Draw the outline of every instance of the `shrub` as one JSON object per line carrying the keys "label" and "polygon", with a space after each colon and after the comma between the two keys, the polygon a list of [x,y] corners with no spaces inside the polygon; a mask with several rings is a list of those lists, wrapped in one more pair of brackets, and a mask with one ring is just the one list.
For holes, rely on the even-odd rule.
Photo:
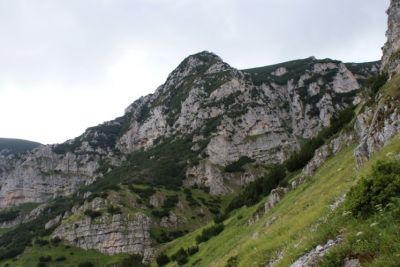
{"label": "shrub", "polygon": [[64,256],[60,256],[56,258],[55,261],[59,262],[67,260],[66,259],[66,257]]}
{"label": "shrub", "polygon": [[17,218],[19,214],[19,211],[17,210],[5,210],[0,212],[0,223],[13,220]]}
{"label": "shrub", "polygon": [[166,209],[171,209],[175,207],[179,200],[179,199],[178,195],[174,195],[170,196],[167,196],[163,204],[163,208]]}
{"label": "shrub", "polygon": [[241,156],[237,161],[230,164],[225,167],[225,171],[228,172],[243,172],[244,170],[243,166],[246,164],[255,162],[255,160],[250,158],[246,156]]}
{"label": "shrub", "polygon": [[162,243],[166,243],[184,235],[184,232],[182,231],[170,231],[168,232],[164,230],[162,230],[158,232],[152,231],[151,232],[152,237],[159,243],[162,244]]}
{"label": "shrub", "polygon": [[188,254],[186,250],[182,248],[180,248],[175,254],[171,256],[171,259],[175,261],[179,264],[182,265],[187,263],[188,259]]}
{"label": "shrub", "polygon": [[236,256],[232,256],[234,257],[230,257],[228,260],[226,265],[224,266],[227,267],[234,267],[238,266],[238,261]]}
{"label": "shrub", "polygon": [[86,261],[87,262],[82,262],[78,264],[78,267],[95,267],[95,266],[92,262]]}
{"label": "shrub", "polygon": [[330,122],[330,126],[320,131],[318,135],[314,138],[307,140],[301,147],[299,151],[293,153],[285,163],[285,165],[288,171],[293,172],[301,169],[306,166],[309,161],[313,158],[315,150],[322,146],[326,140],[332,137],[337,133],[354,118],[355,114],[353,105],[341,111],[336,115],[332,117]]}
{"label": "shrub", "polygon": [[40,267],[48,267],[48,265],[47,264],[43,262],[40,262],[35,266]]}
{"label": "shrub", "polygon": [[196,236],[196,243],[198,244],[208,241],[208,240],[222,232],[224,229],[224,225],[222,224],[217,224],[203,230],[202,231],[200,235]]}
{"label": "shrub", "polygon": [[51,262],[52,258],[51,256],[40,256],[39,258],[39,262]]}
{"label": "shrub", "polygon": [[324,142],[322,138],[317,137],[309,140],[304,143],[301,147],[299,151],[293,153],[286,162],[286,167],[288,171],[293,172],[298,170],[301,169],[306,166],[309,161],[311,160],[314,155],[315,150],[321,146]]}
{"label": "shrub", "polygon": [[189,247],[187,250],[188,255],[190,255],[190,256],[195,254],[199,251],[199,247],[197,246],[191,246],[193,247]]}
{"label": "shrub", "polygon": [[61,240],[58,236],[50,240],[50,243],[54,246],[58,246],[61,241]]}
{"label": "shrub", "polygon": [[269,173],[253,182],[247,185],[243,191],[238,195],[232,199],[227,208],[226,213],[246,205],[248,206],[253,205],[259,202],[263,196],[267,195],[283,181],[286,176],[286,172],[284,166],[280,165],[275,165],[270,169]]}
{"label": "shrub", "polygon": [[129,257],[125,258],[119,263],[118,262],[117,267],[145,267],[146,265],[142,263],[143,259],[143,257],[139,255],[130,255]]}
{"label": "shrub", "polygon": [[372,77],[365,81],[364,86],[370,90],[370,96],[372,96],[376,94],[383,85],[387,82],[388,78],[388,74],[386,73],[381,73],[377,75]]}
{"label": "shrub", "polygon": [[84,214],[87,216],[88,216],[93,219],[94,219],[101,216],[103,214],[99,211],[95,211],[88,209],[89,210],[85,210]]}
{"label": "shrub", "polygon": [[219,214],[214,217],[214,222],[217,224],[224,222],[228,217],[229,214],[227,213],[222,213],[224,214]]}
{"label": "shrub", "polygon": [[143,188],[136,187],[132,185],[131,185],[127,188],[133,192],[140,196],[140,198],[145,199],[149,199],[152,195],[156,193],[155,189],[151,187],[147,187]]}
{"label": "shrub", "polygon": [[162,209],[164,210],[152,210],[152,215],[158,218],[163,218],[161,217],[169,216],[169,210]]}
{"label": "shrub", "polygon": [[159,266],[163,266],[167,265],[170,261],[170,258],[165,254],[161,254],[157,256],[156,261]]}
{"label": "shrub", "polygon": [[35,244],[40,246],[44,246],[49,244],[49,241],[44,239],[37,238],[35,241]]}
{"label": "shrub", "polygon": [[107,210],[108,212],[109,213],[113,215],[117,214],[121,214],[122,212],[120,208],[120,207],[109,206]]}
{"label": "shrub", "polygon": [[377,208],[385,208],[395,198],[400,196],[400,163],[399,159],[394,161],[380,162],[373,166],[371,174],[365,178],[361,179],[358,183],[349,193],[347,201],[347,206],[354,215],[360,217],[365,217],[370,215],[377,211]]}
{"label": "shrub", "polygon": [[190,207],[200,206],[200,205],[194,198],[190,189],[186,188],[185,187],[184,192],[186,196],[186,199]]}

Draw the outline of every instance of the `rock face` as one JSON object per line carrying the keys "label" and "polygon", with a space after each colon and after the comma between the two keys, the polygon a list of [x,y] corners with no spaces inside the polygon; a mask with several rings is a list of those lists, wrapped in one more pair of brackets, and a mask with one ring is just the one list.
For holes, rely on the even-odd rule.
{"label": "rock face", "polygon": [[118,118],[115,122],[107,123],[96,127],[90,128],[81,136],[75,139],[70,140],[63,144],[42,146],[26,153],[6,156],[0,156],[0,208],[4,208],[14,206],[23,203],[36,202],[34,203],[43,202],[53,197],[63,195],[68,195],[74,192],[82,185],[92,183],[98,177],[102,175],[101,167],[108,166],[118,166],[122,159],[115,156],[114,144],[110,141],[113,137],[110,133],[110,128],[118,126]]}
{"label": "rock face", "polygon": [[313,176],[317,170],[329,157],[334,155],[339,152],[344,148],[354,143],[358,139],[353,132],[343,132],[337,137],[333,139],[327,144],[322,146],[316,150],[313,157],[308,164],[304,167],[302,171],[302,175],[308,177]]}
{"label": "rock face", "polygon": [[383,99],[376,107],[366,109],[363,113],[358,116],[355,127],[361,141],[354,153],[356,158],[358,167],[367,159],[369,159],[373,152],[379,149],[394,136],[400,132],[400,99]]}
{"label": "rock face", "polygon": [[267,201],[264,206],[264,211],[265,213],[269,211],[272,208],[279,202],[280,202],[283,197],[289,190],[288,188],[283,188],[277,187],[279,188],[273,189],[268,197]]}
{"label": "rock face", "polygon": [[39,217],[47,207],[47,204],[43,204],[39,206],[30,211],[29,213],[23,214],[18,215],[15,219],[7,221],[0,223],[0,228],[11,228],[23,223],[25,223],[33,220]]}
{"label": "rock face", "polygon": [[59,195],[65,195],[74,192],[91,177],[93,177],[98,166],[98,162],[96,161],[96,157],[91,158],[89,154],[78,155],[73,153],[67,153],[63,155],[58,155],[52,151],[51,146],[44,146],[8,163],[15,167],[0,173],[0,208],[7,207],[22,203],[33,202],[42,202],[51,197]]}
{"label": "rock face", "polygon": [[77,246],[86,250],[93,249],[103,253],[111,255],[119,253],[132,253],[142,255],[145,261],[149,260],[153,253],[151,246],[150,231],[151,219],[142,213],[137,213],[131,216],[127,216],[119,214],[113,215],[103,215],[99,218],[93,219],[87,216],[80,220],[69,223],[67,222],[62,224],[53,232],[52,237],[59,237],[72,245]]}
{"label": "rock face", "polygon": [[378,71],[376,63],[368,65],[358,71],[354,64],[350,65],[353,72],[348,69],[346,64],[331,60],[319,60],[312,58],[261,68],[240,71],[231,67],[214,54],[203,52],[189,57],[175,70],[171,73],[164,85],[160,86],[154,94],[140,99],[131,105],[125,112],[133,114],[129,129],[117,142],[118,148],[126,153],[148,148],[161,138],[192,136],[195,149],[199,149],[199,142],[208,144],[199,154],[203,153],[208,157],[196,166],[187,169],[185,186],[197,185],[209,187],[212,194],[223,194],[231,191],[223,181],[231,178],[220,171],[223,167],[238,160],[243,155],[260,162],[276,163],[281,162],[299,146],[299,138],[309,138],[314,136],[324,127],[329,125],[332,114],[353,102],[360,86],[358,81],[368,77]]}
{"label": "rock face", "polygon": [[315,248],[300,258],[295,262],[290,266],[292,267],[314,267],[318,266],[318,261],[334,246],[340,243],[342,239],[343,238],[339,237],[335,240],[329,240],[326,244],[322,245],[319,245]]}
{"label": "rock face", "polygon": [[54,196],[71,194],[84,184],[90,184],[110,170],[122,164],[127,154],[151,147],[168,139],[191,138],[193,145],[192,149],[199,154],[199,164],[186,168],[186,186],[196,185],[209,187],[212,194],[222,194],[232,191],[225,182],[232,177],[223,172],[225,166],[236,161],[244,155],[260,163],[276,163],[284,161],[292,151],[298,148],[300,139],[313,137],[324,127],[329,125],[332,114],[357,100],[357,94],[361,81],[377,72],[377,63],[358,64],[345,64],[330,59],[320,60],[310,58],[259,68],[240,71],[233,68],[212,53],[202,52],[185,59],[169,76],[164,84],[157,89],[155,93],[141,98],[129,106],[123,116],[112,121],[88,129],[81,136],[58,145],[43,146],[14,158],[0,156],[0,209],[28,202],[43,202]]}
{"label": "rock face", "polygon": [[387,12],[388,16],[388,29],[386,33],[387,41],[383,48],[382,66],[380,70],[388,72],[391,77],[394,73],[398,73],[400,69],[400,0],[391,0],[390,6]]}

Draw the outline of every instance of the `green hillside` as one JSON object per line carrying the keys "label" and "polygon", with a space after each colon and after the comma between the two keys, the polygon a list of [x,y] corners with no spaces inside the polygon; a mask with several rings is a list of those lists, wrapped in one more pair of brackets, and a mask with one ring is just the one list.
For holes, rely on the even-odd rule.
{"label": "green hillside", "polygon": [[5,150],[9,151],[8,152],[4,152],[8,154],[15,153],[22,153],[33,149],[41,145],[40,143],[26,140],[18,139],[4,138],[0,138],[0,151]]}
{"label": "green hillside", "polygon": [[[220,234],[206,242],[199,245],[199,252],[190,257],[187,266],[263,266],[274,259],[284,250],[283,257],[275,266],[288,266],[305,253],[319,244],[324,244],[329,239],[334,239],[339,233],[350,239],[357,235],[361,231],[367,232],[365,228],[369,227],[369,220],[343,217],[341,208],[333,214],[329,206],[351,189],[360,178],[371,171],[371,167],[379,161],[390,160],[395,155],[400,155],[400,135],[378,153],[360,170],[356,172],[353,154],[354,147],[350,147],[328,160],[312,178],[292,192],[288,193],[280,203],[252,225],[248,225],[248,221],[258,209],[258,205],[238,210],[228,219],[224,222],[225,228]],[[181,248],[185,249],[196,245],[196,237],[203,229],[198,230],[171,243],[164,248],[166,254],[171,256]],[[392,266],[399,258],[399,254],[387,254],[388,251],[380,251],[384,255],[371,259],[371,266]],[[373,239],[381,232],[389,231],[386,241],[396,243],[394,230],[388,229],[386,224],[377,224],[375,231],[369,233],[368,239]],[[389,222],[398,233],[400,222]],[[337,266],[337,262],[330,263],[328,258],[325,266]],[[167,266],[180,266],[174,262]],[[348,249],[347,253],[351,256],[352,248]],[[339,247],[334,253],[341,253]],[[359,248],[353,245],[356,252]],[[375,246],[374,250],[381,249]],[[260,206],[266,201],[260,202]]]}

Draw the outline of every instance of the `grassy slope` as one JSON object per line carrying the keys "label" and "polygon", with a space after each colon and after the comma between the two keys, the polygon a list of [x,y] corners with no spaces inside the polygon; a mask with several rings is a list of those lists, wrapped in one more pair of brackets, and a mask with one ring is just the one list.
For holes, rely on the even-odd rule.
{"label": "grassy slope", "polygon": [[[313,178],[295,190],[291,192],[273,209],[259,220],[256,224],[249,226],[245,223],[257,207],[244,208],[235,213],[233,217],[226,221],[226,229],[218,236],[201,245],[199,253],[191,257],[188,265],[203,266],[224,266],[229,258],[237,256],[239,266],[257,266],[265,264],[275,257],[280,251],[285,250],[284,257],[277,266],[287,266],[303,254],[318,244],[322,244],[329,238],[334,238],[329,232],[319,231],[316,226],[323,223],[324,218],[330,213],[329,205],[349,190],[359,176],[363,175],[370,170],[371,165],[377,161],[387,158],[400,153],[400,137],[397,137],[388,145],[379,152],[357,173],[354,168],[353,146],[348,148],[327,161],[320,169]],[[171,255],[181,247],[187,248],[195,244],[194,238],[201,230],[197,231],[171,243],[166,249],[167,254]],[[270,226],[264,225],[274,217],[278,219]],[[238,217],[244,217],[238,221]]]}

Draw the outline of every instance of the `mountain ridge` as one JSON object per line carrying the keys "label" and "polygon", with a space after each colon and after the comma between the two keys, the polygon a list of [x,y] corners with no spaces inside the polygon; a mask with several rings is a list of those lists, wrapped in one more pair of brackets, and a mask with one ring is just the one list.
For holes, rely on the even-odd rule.
{"label": "mountain ridge", "polygon": [[[398,152],[396,137],[400,131],[398,75],[392,72],[389,79],[379,69],[385,69],[388,63],[379,66],[379,62],[355,64],[326,59],[309,58],[245,70],[235,69],[213,53],[203,51],[185,58],[156,91],[133,102],[119,118],[87,129],[81,136],[61,144],[44,146],[17,158],[0,158],[0,213],[0,223],[10,227],[0,238],[0,260],[15,258],[22,253],[21,258],[45,246],[52,254],[57,244],[100,252],[99,257],[116,260],[120,253],[135,254],[128,259],[127,266],[139,266],[146,263],[174,266],[190,264],[194,266],[242,266],[254,263],[270,266],[292,263],[303,256],[313,259],[315,240],[303,245],[301,235],[310,229],[316,229],[345,200],[340,200],[350,187],[357,168],[366,171],[365,164]],[[267,242],[272,228],[285,237],[274,245]],[[341,242],[341,237],[329,235],[332,241],[314,250],[322,251]],[[328,235],[319,233],[318,242],[325,242]],[[220,260],[208,256],[223,251]],[[285,246],[290,240],[296,240],[293,249]],[[323,200],[322,206],[305,194]],[[295,217],[302,224],[289,227]],[[308,214],[302,214],[296,207],[304,208]],[[265,244],[258,252],[255,245]],[[279,203],[283,203],[287,210],[282,210]],[[105,266],[106,262],[96,262],[100,266]],[[393,148],[387,146],[394,139]]]}

